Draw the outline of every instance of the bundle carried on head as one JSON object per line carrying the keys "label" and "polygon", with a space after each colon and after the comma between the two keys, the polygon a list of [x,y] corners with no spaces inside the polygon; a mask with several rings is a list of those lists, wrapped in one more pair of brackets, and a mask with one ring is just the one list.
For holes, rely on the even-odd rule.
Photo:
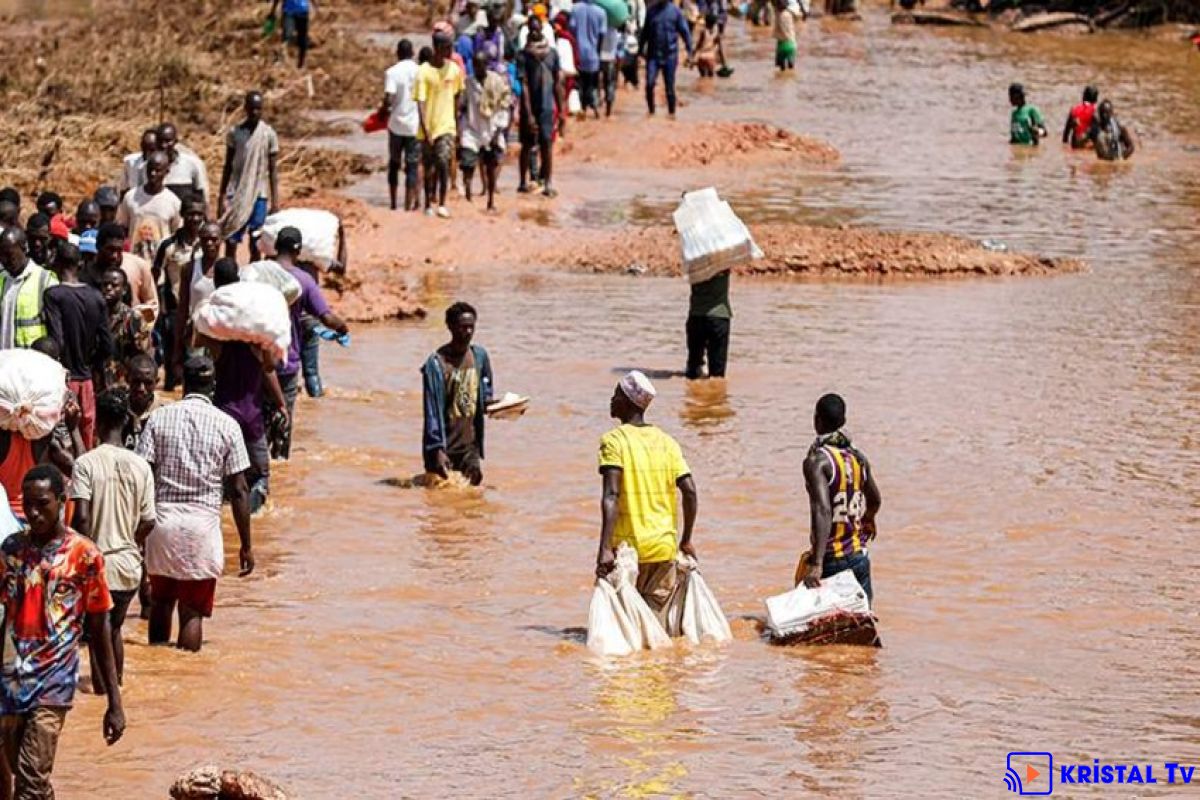
{"label": "bundle carried on head", "polygon": [[337,262],[340,221],[337,215],[325,210],[306,208],[292,208],[282,210],[267,217],[260,234],[260,248],[266,256],[276,255],[275,239],[284,228],[293,227],[299,230],[303,236],[299,260],[313,263],[325,270],[333,268]]}
{"label": "bundle carried on head", "polygon": [[193,322],[198,333],[220,341],[240,341],[267,347],[276,360],[283,360],[291,343],[291,321],[287,300],[277,287],[266,283],[241,281],[217,288],[211,296],[198,305],[193,315]]}
{"label": "bundle carried on head", "polygon": [[0,428],[18,433],[31,441],[49,436],[60,421],[66,394],[66,371],[61,364],[43,353],[27,349],[10,349],[0,351]]}

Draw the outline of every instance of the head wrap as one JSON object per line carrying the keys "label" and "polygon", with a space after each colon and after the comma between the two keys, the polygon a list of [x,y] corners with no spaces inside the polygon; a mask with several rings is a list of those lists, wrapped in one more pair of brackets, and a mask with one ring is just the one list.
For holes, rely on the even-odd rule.
{"label": "head wrap", "polygon": [[548,17],[548,10],[546,5],[540,3],[534,5],[532,8],[532,14],[540,19],[542,22],[546,22]]}
{"label": "head wrap", "polygon": [[618,383],[618,387],[632,403],[642,410],[646,410],[656,396],[656,390],[647,377],[641,371],[635,370],[625,375]]}

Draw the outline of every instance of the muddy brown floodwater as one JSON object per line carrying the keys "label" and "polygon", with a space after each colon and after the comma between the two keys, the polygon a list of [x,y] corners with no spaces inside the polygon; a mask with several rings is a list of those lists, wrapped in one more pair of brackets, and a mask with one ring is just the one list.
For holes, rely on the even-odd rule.
{"label": "muddy brown floodwater", "polygon": [[[310,798],[485,797],[998,797],[1008,750],[1049,750],[1064,762],[1200,762],[1197,524],[1200,520],[1197,213],[1200,196],[1197,59],[1180,45],[1110,35],[1073,39],[890,28],[883,8],[868,8],[863,24],[813,23],[803,29],[796,77],[772,77],[769,34],[730,25],[736,77],[700,90],[683,78],[684,117],[763,119],[831,142],[843,155],[836,169],[781,171],[733,203],[764,221],[840,222],[998,238],[1037,254],[1086,257],[1090,272],[1049,278],[865,285],[738,280],[729,386],[689,386],[678,377],[686,286],[678,279],[489,270],[486,255],[420,285],[430,309],[467,297],[481,309],[478,340],[492,351],[500,388],[533,395],[526,418],[490,426],[484,491],[403,490],[381,482],[419,471],[420,360],[444,338],[437,321],[357,328],[352,349],[324,348],[329,398],[299,405],[299,457],[276,471],[274,509],[256,524],[259,570],[250,580],[224,579],[205,651],[194,657],[146,648],[141,624],[130,625],[126,698],[130,731],[116,748],[102,748],[99,703],[85,697],[67,723],[56,778],[62,798],[162,797],[176,774],[202,760],[251,768]],[[617,371],[631,366],[651,372],[661,392],[650,415],[681,441],[702,492],[697,544],[708,581],[732,617],[761,613],[761,598],[785,589],[808,528],[800,472],[814,398],[830,389],[848,396],[852,432],[873,461],[885,500],[874,558],[884,649],[770,649],[739,619],[730,647],[682,648],[601,664],[582,645],[598,521],[595,449]],[[1112,166],[1050,146],[1018,153],[1006,146],[1005,86],[1019,78],[1055,129],[1085,83],[1096,82],[1141,137],[1133,162]],[[552,224],[660,224],[679,194],[652,181],[637,188],[598,165],[579,167],[588,202]],[[639,115],[638,98],[624,94],[621,115]]]}

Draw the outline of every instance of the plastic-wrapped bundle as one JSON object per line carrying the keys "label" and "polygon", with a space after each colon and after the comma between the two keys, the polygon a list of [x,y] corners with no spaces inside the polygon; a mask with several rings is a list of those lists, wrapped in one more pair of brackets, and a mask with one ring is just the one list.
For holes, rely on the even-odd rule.
{"label": "plastic-wrapped bundle", "polygon": [[732,632],[727,619],[720,607],[718,602],[701,575],[696,560],[681,554],[676,561],[678,572],[676,586],[666,608],[666,630],[672,636],[683,636],[696,645],[706,638],[710,638],[719,643],[732,640]]}
{"label": "plastic-wrapped bundle", "polygon": [[767,626],[773,641],[777,643],[850,643],[877,644],[875,621],[865,593],[850,569],[821,580],[820,586],[810,589],[802,585],[790,591],[766,600]]}
{"label": "plastic-wrapped bundle", "polygon": [[747,227],[737,216],[727,202],[721,200],[713,187],[685,194],[673,217],[680,239],[684,271],[690,283],[703,282],[725,271],[764,255],[755,243]]}
{"label": "plastic-wrapped bundle", "polygon": [[239,270],[239,279],[244,282],[262,283],[273,286],[280,291],[289,305],[295,303],[301,296],[302,288],[298,280],[274,260],[261,260],[242,266]]}
{"label": "plastic-wrapped bundle", "polygon": [[339,218],[331,212],[319,209],[293,208],[280,211],[266,218],[260,236],[260,249],[267,256],[275,256],[275,240],[280,230],[286,227],[295,227],[301,232],[302,244],[300,260],[312,262],[322,269],[329,269],[336,263],[338,251]]}
{"label": "plastic-wrapped bundle", "polygon": [[283,360],[291,341],[291,322],[288,305],[282,293],[272,285],[252,282],[238,282],[216,289],[211,296],[198,305],[193,315],[193,322],[198,333],[220,341],[240,341],[267,347],[276,360]]}
{"label": "plastic-wrapped bundle", "polygon": [[0,352],[0,428],[18,433],[29,440],[37,440],[49,435],[60,421],[66,393],[66,371],[60,363],[40,352],[27,349],[7,349]]}
{"label": "plastic-wrapped bundle", "polygon": [[670,646],[670,640],[658,619],[638,592],[636,586],[638,568],[637,553],[626,544],[621,544],[616,555],[616,566],[606,578],[597,580],[589,612],[588,648],[598,655],[626,655],[639,650]]}

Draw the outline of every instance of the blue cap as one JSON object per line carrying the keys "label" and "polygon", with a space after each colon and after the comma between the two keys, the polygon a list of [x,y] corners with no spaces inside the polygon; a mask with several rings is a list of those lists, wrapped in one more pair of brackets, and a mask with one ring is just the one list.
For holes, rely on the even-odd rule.
{"label": "blue cap", "polygon": [[97,254],[98,250],[97,245],[98,230],[94,229],[89,229],[82,232],[79,236],[79,242],[78,246],[81,253],[86,254]]}

